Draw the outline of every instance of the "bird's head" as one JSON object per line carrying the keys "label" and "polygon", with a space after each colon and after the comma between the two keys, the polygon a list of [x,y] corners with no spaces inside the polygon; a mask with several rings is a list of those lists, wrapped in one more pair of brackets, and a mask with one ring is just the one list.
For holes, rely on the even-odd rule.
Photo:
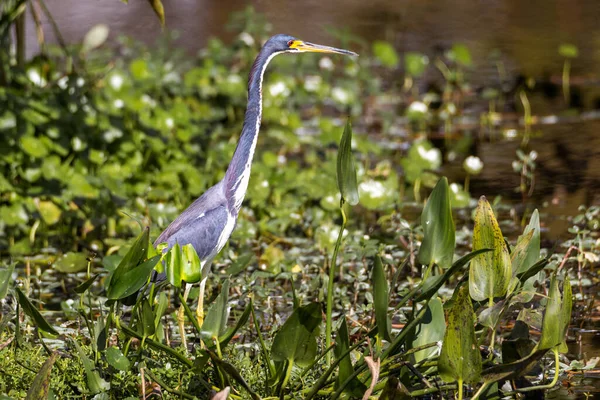
{"label": "bird's head", "polygon": [[308,52],[327,53],[340,54],[354,56],[358,56],[358,54],[351,51],[305,42],[289,35],[279,34],[272,37],[266,42],[264,47],[273,52],[286,52],[293,53]]}

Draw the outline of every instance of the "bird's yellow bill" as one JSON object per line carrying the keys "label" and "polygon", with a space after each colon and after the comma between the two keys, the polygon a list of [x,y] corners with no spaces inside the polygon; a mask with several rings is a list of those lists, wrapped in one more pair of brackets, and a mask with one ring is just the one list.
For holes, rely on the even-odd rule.
{"label": "bird's yellow bill", "polygon": [[328,53],[341,54],[353,56],[358,56],[358,54],[354,52],[342,49],[310,43],[299,40],[294,40],[290,46],[291,49],[295,49],[301,52],[309,52]]}

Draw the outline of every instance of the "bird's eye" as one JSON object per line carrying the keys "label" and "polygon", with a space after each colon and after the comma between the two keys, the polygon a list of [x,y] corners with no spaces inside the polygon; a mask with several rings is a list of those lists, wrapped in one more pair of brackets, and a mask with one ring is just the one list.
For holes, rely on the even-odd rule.
{"label": "bird's eye", "polygon": [[290,40],[287,42],[287,46],[289,47],[293,44],[294,40],[292,40],[294,39]]}

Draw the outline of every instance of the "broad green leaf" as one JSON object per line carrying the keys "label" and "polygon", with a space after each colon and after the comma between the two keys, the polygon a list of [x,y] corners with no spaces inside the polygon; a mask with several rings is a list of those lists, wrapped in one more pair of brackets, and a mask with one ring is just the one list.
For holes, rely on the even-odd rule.
{"label": "broad green leaf", "polygon": [[145,298],[140,304],[138,308],[138,330],[143,337],[148,337],[153,335],[156,331],[155,318],[154,312],[150,303],[149,299]]}
{"label": "broad green leaf", "polygon": [[376,58],[380,61],[383,66],[390,68],[396,68],[399,63],[399,57],[395,49],[390,43],[382,41],[375,41],[373,44],[373,52]]}
{"label": "broad green leaf", "polygon": [[121,371],[128,371],[130,368],[130,363],[129,359],[125,356],[123,354],[119,348],[114,346],[107,348],[105,353],[108,364],[112,366],[112,367]]}
{"label": "broad green leaf", "polygon": [[572,44],[564,43],[559,46],[559,53],[562,57],[569,58],[577,58],[578,56],[578,47]]}
{"label": "broad green leaf", "polygon": [[469,279],[469,289],[471,297],[475,300],[480,301],[502,296],[506,294],[512,274],[510,255],[492,208],[483,195],[479,201],[475,216],[475,223],[473,233],[473,251],[485,248],[492,248],[493,252],[482,254],[476,257],[471,261]]}
{"label": "broad green leaf", "polygon": [[564,353],[568,351],[566,344],[566,337],[571,318],[572,306],[572,290],[568,274],[565,274],[564,278],[563,287],[563,291],[561,309],[560,314],[562,331],[560,337],[562,341],[561,345],[559,350]]}
{"label": "broad green leaf", "polygon": [[53,365],[58,357],[58,353],[54,352],[50,356],[44,363],[35,377],[27,393],[26,400],[45,400],[48,398],[48,394],[50,385],[50,376]]}
{"label": "broad green leaf", "polygon": [[23,310],[33,321],[38,328],[43,331],[54,335],[58,335],[58,333],[45,319],[37,309],[30,301],[21,291],[18,287],[15,287],[15,290],[18,296],[18,300]]}
{"label": "broad green leaf", "polygon": [[458,43],[453,45],[451,50],[448,53],[448,58],[455,62],[464,66],[472,66],[472,59],[471,54],[468,48],[463,44]]}
{"label": "broad green leaf", "polygon": [[171,248],[167,254],[165,259],[166,269],[166,273],[167,279],[171,285],[180,288],[182,284],[182,276],[181,278],[182,270],[183,256],[180,245],[176,242],[175,245]]}
{"label": "broad green leaf", "polygon": [[75,339],[71,342],[74,344],[79,355],[79,358],[83,365],[86,373],[86,378],[89,390],[91,394],[95,394],[106,391],[110,389],[110,383],[107,382],[100,377],[99,373],[94,364],[88,357]]}
{"label": "broad green leaf", "polygon": [[[508,291],[509,294],[513,292],[520,281],[518,275],[527,271],[536,264],[540,256],[540,231],[539,214],[537,208],[532,214],[529,224],[525,228],[523,234],[517,239],[517,243],[511,254],[513,276]],[[523,283],[523,287],[517,297],[519,302],[530,302],[535,293],[534,284],[537,278],[536,274]]]}
{"label": "broad green leaf", "polygon": [[40,201],[38,205],[38,209],[42,218],[46,224],[51,225],[57,223],[60,219],[62,211],[54,202],[50,201]]}
{"label": "broad green leaf", "polygon": [[478,319],[481,324],[492,329],[495,329],[501,312],[504,306],[505,302],[502,300],[492,306],[485,309],[480,313]]}
{"label": "broad green leaf", "polygon": [[7,295],[9,286],[12,279],[12,274],[16,264],[12,263],[5,269],[0,270],[0,300],[4,299]]}
{"label": "broad green leaf", "polygon": [[317,355],[317,343],[316,338],[318,334],[318,328],[322,320],[321,311],[321,307],[319,303],[311,303],[294,310],[274,338],[271,350],[271,357],[273,361],[288,361],[297,364],[302,367],[306,367],[312,363]]}
{"label": "broad green leaf", "polygon": [[66,273],[73,273],[82,271],[86,269],[88,263],[86,254],[78,252],[68,252],[62,256],[53,263],[53,268],[59,272]]}
{"label": "broad green leaf", "polygon": [[429,63],[429,58],[425,55],[420,53],[412,52],[407,52],[404,57],[406,62],[404,62],[407,75],[414,77],[419,77],[422,75]]}
{"label": "broad green leaf", "polygon": [[474,327],[476,320],[471,301],[468,288],[464,285],[456,290],[454,303],[448,314],[447,326],[440,357],[438,363],[438,370],[442,379],[447,382],[458,381],[459,384],[466,383],[474,383],[478,382],[482,367],[482,362],[478,344],[475,335]]}
{"label": "broad green leaf", "polygon": [[229,280],[226,280],[223,284],[221,291],[217,298],[208,311],[202,326],[202,335],[211,339],[215,339],[216,340],[224,333],[229,314],[228,300],[229,292]]}
{"label": "broad green leaf", "polygon": [[131,247],[121,261],[113,273],[109,285],[109,291],[112,283],[118,281],[126,273],[144,261],[147,255],[150,246],[149,237],[149,229],[147,226],[135,240]]}
{"label": "broad green leaf", "polygon": [[45,157],[48,153],[48,149],[42,141],[36,137],[27,135],[29,136],[22,136],[20,140],[21,147],[23,151],[32,157],[37,158],[41,158]]}
{"label": "broad green leaf", "polygon": [[375,316],[378,332],[381,338],[391,342],[390,331],[390,323],[388,315],[388,304],[389,300],[388,289],[388,285],[382,262],[380,257],[376,256],[372,274],[373,290],[373,296]]}
{"label": "broad green leaf", "polygon": [[354,158],[352,152],[352,128],[349,120],[348,119],[340,143],[337,159],[337,176],[338,188],[343,199],[351,205],[355,205],[359,202],[358,188]]}
{"label": "broad green leaf", "polygon": [[112,278],[110,285],[107,291],[107,298],[113,300],[119,300],[127,297],[137,292],[148,280],[153,269],[160,260],[161,256],[157,255],[136,266],[124,273]]}
{"label": "broad green leaf", "polygon": [[543,320],[541,337],[538,347],[540,349],[550,349],[558,345],[562,342],[563,338],[562,334],[563,330],[561,318],[561,296],[560,294],[558,278],[554,275],[551,280],[546,307]]}
{"label": "broad green leaf", "polygon": [[202,266],[201,261],[198,256],[194,248],[191,244],[187,244],[182,247],[182,266],[181,279],[187,283],[194,283],[199,282],[202,278]]}
{"label": "broad green leaf", "polygon": [[424,232],[424,236],[423,241],[419,250],[418,257],[420,263],[428,266],[434,263],[445,269],[449,267],[452,263],[455,246],[455,227],[453,219],[447,178],[443,177],[438,182],[432,192],[423,210],[421,217],[421,222]]}
{"label": "broad green leaf", "polygon": [[[354,374],[354,369],[350,355],[350,353],[347,353],[350,347],[348,330],[345,316],[341,316],[342,322],[337,332],[334,350],[334,354],[337,360],[340,360],[338,366],[339,369],[337,374],[335,387],[337,388],[344,382]],[[362,382],[358,378],[354,378],[345,388],[343,392],[355,397],[361,397],[366,388]]]}
{"label": "broad green leaf", "polygon": [[[437,298],[430,300],[427,306],[427,313],[415,330],[414,337],[411,343],[411,348],[414,348],[443,340],[446,327],[442,302]],[[438,347],[436,346],[413,353],[415,364],[432,356],[438,351]]]}

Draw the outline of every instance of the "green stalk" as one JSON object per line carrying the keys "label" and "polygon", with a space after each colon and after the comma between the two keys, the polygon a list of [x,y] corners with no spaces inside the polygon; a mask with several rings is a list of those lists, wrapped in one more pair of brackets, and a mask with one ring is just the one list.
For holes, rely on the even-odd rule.
{"label": "green stalk", "polygon": [[[340,247],[347,220],[343,207],[344,203],[343,197],[340,201],[340,209],[342,217],[342,222],[334,250],[329,272],[329,279],[327,289],[326,319],[326,348],[330,348],[332,343],[331,334],[332,336],[332,322],[333,300],[334,282],[338,251]],[[331,365],[332,358],[331,351],[327,355],[327,365]]]}
{"label": "green stalk", "polygon": [[562,86],[564,99],[567,105],[568,106],[569,106],[570,100],[570,61],[567,57],[564,62],[562,77]]}
{"label": "green stalk", "polygon": [[458,382],[458,400],[462,400],[463,398],[463,383],[462,379],[459,379]]}

